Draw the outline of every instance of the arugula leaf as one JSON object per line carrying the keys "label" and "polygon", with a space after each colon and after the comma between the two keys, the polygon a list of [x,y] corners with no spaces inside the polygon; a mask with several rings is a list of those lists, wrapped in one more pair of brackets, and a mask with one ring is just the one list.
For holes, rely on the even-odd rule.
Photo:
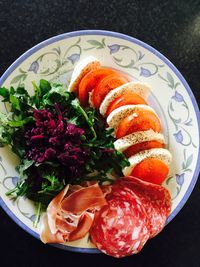
{"label": "arugula leaf", "polygon": [[76,116],[73,117],[68,120],[68,122],[73,124],[77,126],[79,126],[79,118]]}
{"label": "arugula leaf", "polygon": [[1,112],[0,113],[0,145],[2,146],[10,144],[11,140],[12,132],[13,134],[13,129],[10,128],[8,124],[9,121],[8,118],[10,114],[5,114]]}
{"label": "arugula leaf", "polygon": [[58,178],[58,177],[54,176],[56,175],[52,173],[53,174],[44,175],[43,177],[44,181],[42,183],[42,190],[38,192],[40,194],[46,192],[54,194],[57,192],[61,191],[64,187],[65,185],[64,181],[60,182]]}
{"label": "arugula leaf", "polygon": [[68,101],[70,97],[73,97],[73,95],[69,95],[71,94],[65,90],[63,85],[59,84],[52,84],[52,85],[49,91],[48,90],[44,96],[43,95],[42,103],[41,103],[44,108],[51,106],[52,106],[56,103],[58,103],[62,106],[67,106],[69,104]]}
{"label": "arugula leaf", "polygon": [[10,121],[8,121],[8,125],[11,127],[21,127],[30,122],[33,122],[34,120],[32,116],[28,117],[24,118],[26,119],[15,121],[16,120]]}
{"label": "arugula leaf", "polygon": [[0,125],[0,147],[2,147],[6,145],[9,145],[11,143],[12,139],[11,140],[12,131],[8,128],[2,127],[2,125]]}
{"label": "arugula leaf", "polygon": [[41,79],[39,85],[41,91],[41,95],[44,95],[50,91],[51,87],[51,85],[47,80]]}
{"label": "arugula leaf", "polygon": [[95,131],[93,127],[94,121],[94,113],[92,112],[89,113],[89,117],[88,115],[84,109],[80,106],[80,103],[78,99],[77,98],[71,101],[71,103],[72,107],[76,110],[78,114],[82,115],[85,119],[85,120],[89,127],[93,135],[93,139],[95,140],[97,136]]}
{"label": "arugula leaf", "polygon": [[37,203],[36,214],[36,215],[35,219],[33,223],[33,227],[35,227],[36,228],[39,221],[40,216],[42,208],[42,204],[41,202]]}
{"label": "arugula leaf", "polygon": [[15,96],[18,97],[26,97],[24,98],[29,97],[29,95],[27,91],[26,91],[24,87],[19,87],[16,89]]}
{"label": "arugula leaf", "polygon": [[34,96],[32,98],[32,104],[35,105],[36,108],[39,108],[40,106],[41,91],[40,87],[36,85],[36,84],[33,80],[32,83],[34,90]]}
{"label": "arugula leaf", "polygon": [[8,89],[4,87],[1,87],[0,90],[0,97],[1,95],[4,99],[4,101],[8,101],[9,99],[10,94]]}
{"label": "arugula leaf", "polygon": [[23,180],[27,177],[26,173],[28,169],[32,166],[33,166],[34,162],[33,160],[23,159],[19,165],[17,167],[17,171],[19,172],[21,180]]}
{"label": "arugula leaf", "polygon": [[24,180],[18,183],[17,184],[15,187],[7,192],[6,193],[7,197],[8,196],[15,194],[15,198],[17,198],[17,197],[25,195],[27,192],[29,187],[27,182]]}
{"label": "arugula leaf", "polygon": [[11,103],[13,111],[14,109],[15,111],[15,109],[20,111],[21,110],[20,103],[19,99],[15,96],[11,94],[10,95],[9,102]]}

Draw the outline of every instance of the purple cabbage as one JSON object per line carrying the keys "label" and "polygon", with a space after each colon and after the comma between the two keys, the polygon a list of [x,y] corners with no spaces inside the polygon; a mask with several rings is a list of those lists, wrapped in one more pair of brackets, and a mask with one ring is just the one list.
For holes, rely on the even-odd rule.
{"label": "purple cabbage", "polygon": [[56,111],[55,114],[46,109],[40,110],[34,110],[34,116],[35,122],[31,125],[28,126],[25,132],[25,140],[27,149],[26,151],[26,155],[28,159],[32,160],[36,163],[43,163],[51,161],[60,163],[65,168],[67,172],[69,177],[76,177],[80,174],[82,165],[83,167],[89,155],[88,150],[81,148],[81,136],[85,134],[84,130],[71,123],[67,123],[67,118],[64,117],[58,105],[54,106]]}

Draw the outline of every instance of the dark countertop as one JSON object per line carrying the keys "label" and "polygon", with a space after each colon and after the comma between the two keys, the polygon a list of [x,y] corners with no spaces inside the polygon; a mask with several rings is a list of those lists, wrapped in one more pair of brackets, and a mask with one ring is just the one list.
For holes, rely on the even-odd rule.
{"label": "dark countertop", "polygon": [[[91,1],[87,0],[69,1],[52,1],[38,0],[28,1],[20,0],[16,1],[6,0],[0,1],[0,76],[7,69],[12,62],[28,49],[38,43],[48,38],[61,33],[83,29],[104,29],[124,33],[137,38],[153,46],[171,60],[184,76],[192,89],[198,103],[200,103],[200,76],[200,1],[194,0],[158,1],[154,0],[148,1],[125,0],[117,1]],[[199,253],[200,249],[200,184],[199,180],[187,203],[175,219],[168,225],[164,231],[150,242],[146,246],[140,254],[124,259],[118,260],[102,255],[96,255],[78,254],[60,250],[43,244],[22,230],[0,209],[0,223],[1,243],[0,266],[55,266],[66,265],[77,266],[81,264],[89,266],[101,266],[105,264],[113,266],[126,266],[155,267],[160,266],[165,267],[200,267]]]}

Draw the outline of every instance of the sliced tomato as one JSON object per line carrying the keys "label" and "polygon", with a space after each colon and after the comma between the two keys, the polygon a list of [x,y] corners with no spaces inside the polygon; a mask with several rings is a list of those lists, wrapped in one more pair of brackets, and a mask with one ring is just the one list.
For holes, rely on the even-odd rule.
{"label": "sliced tomato", "polygon": [[132,133],[138,131],[145,131],[151,129],[155,131],[156,132],[160,132],[161,128],[160,121],[158,117],[152,111],[140,109],[136,109],[136,111],[132,114],[123,119],[119,124],[119,125],[116,132],[116,138],[118,139],[124,136]]}
{"label": "sliced tomato", "polygon": [[93,70],[86,74],[82,79],[79,85],[78,93],[80,102],[82,106],[86,106],[88,104],[89,92],[91,92],[99,83],[102,79],[111,74],[117,73],[117,72],[111,69],[105,68],[101,68],[99,69]]}
{"label": "sliced tomato", "polygon": [[132,171],[131,175],[141,179],[142,180],[156,184],[161,184],[167,177],[169,170],[168,166],[161,160],[160,159],[152,158],[147,158],[136,165]]}
{"label": "sliced tomato", "polygon": [[162,143],[157,141],[147,141],[145,142],[144,142],[136,144],[133,145],[128,148],[123,152],[127,158],[128,158],[137,153],[144,150],[155,148],[163,148],[166,146]]}
{"label": "sliced tomato", "polygon": [[113,74],[109,75],[100,81],[100,83],[95,87],[93,91],[92,98],[93,104],[95,108],[99,108],[100,105],[103,99],[104,99],[108,92],[115,88],[116,88],[128,82],[128,79],[125,77],[119,74]]}
{"label": "sliced tomato", "polygon": [[124,105],[135,104],[133,105],[140,104],[146,104],[147,106],[147,102],[139,95],[135,93],[131,92],[127,93],[125,93],[118,97],[113,100],[108,107],[107,111],[106,112],[106,116],[108,116],[111,112],[117,108],[122,106]]}

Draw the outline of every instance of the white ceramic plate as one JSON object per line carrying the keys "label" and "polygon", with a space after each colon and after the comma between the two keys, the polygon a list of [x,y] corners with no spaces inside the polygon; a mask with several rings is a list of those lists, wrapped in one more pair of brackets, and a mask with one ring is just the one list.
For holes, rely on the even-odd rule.
{"label": "white ceramic plate", "polygon": [[[176,215],[184,205],[192,191],[197,179],[200,166],[199,145],[200,119],[198,107],[192,92],[184,78],[172,63],[160,53],[150,46],[134,38],[122,34],[106,31],[88,30],[68,33],[51,38],[33,47],[14,62],[3,75],[0,80],[0,86],[5,85],[6,87],[24,85],[28,91],[32,91],[31,81],[38,81],[42,78],[52,81],[66,83],[70,78],[71,73],[76,63],[80,60],[90,55],[97,57],[104,66],[115,68],[128,74],[134,79],[147,83],[152,87],[152,93],[149,99],[149,103],[157,112],[161,118],[163,129],[163,133],[167,141],[167,145],[173,156],[173,162],[170,175],[164,186],[169,189],[173,200],[172,211],[166,222],[170,222]],[[33,227],[33,222],[35,215],[35,209],[33,203],[27,199],[22,198],[14,202],[5,196],[6,191],[14,186],[19,178],[15,168],[18,160],[8,148],[0,148],[0,203],[2,207],[15,222],[32,235],[39,239],[38,230]],[[98,251],[89,241],[87,236],[81,240],[57,246],[64,249],[82,252],[97,253]],[[6,112],[5,106],[1,102],[0,110]]]}

